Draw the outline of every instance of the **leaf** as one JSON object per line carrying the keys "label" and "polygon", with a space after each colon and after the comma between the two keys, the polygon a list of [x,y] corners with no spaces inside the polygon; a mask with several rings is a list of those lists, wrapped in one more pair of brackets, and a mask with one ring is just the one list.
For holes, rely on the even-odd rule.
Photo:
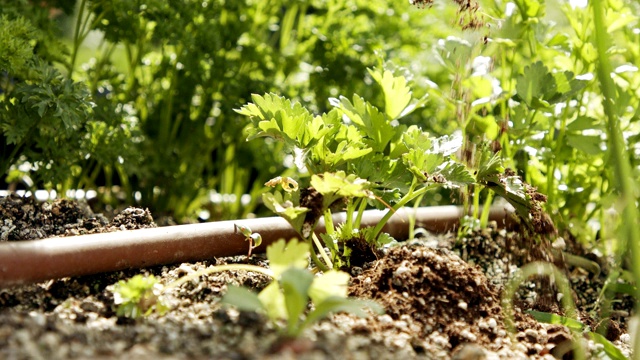
{"label": "leaf", "polygon": [[487,139],[492,140],[496,139],[499,133],[500,128],[496,122],[495,117],[491,116],[483,116],[473,115],[465,128],[466,133],[472,136],[486,137]]}
{"label": "leaf", "polygon": [[589,337],[594,341],[602,345],[604,353],[612,360],[629,360],[621,351],[621,350],[612,343],[605,337],[600,334],[593,332],[588,332],[587,335]]}
{"label": "leaf", "polygon": [[273,281],[258,294],[258,298],[266,312],[267,316],[273,321],[283,319],[287,319],[287,314],[285,302],[285,297],[277,281]]}
{"label": "leaf", "polygon": [[288,334],[294,336],[302,329],[298,327],[299,319],[307,307],[309,298],[308,292],[311,285],[314,280],[314,276],[310,272],[305,269],[291,267],[281,274],[279,282],[284,294],[285,304],[287,315],[287,328]]}
{"label": "leaf", "polygon": [[579,116],[577,119],[569,123],[566,128],[567,131],[573,132],[592,129],[600,129],[603,127],[598,120],[594,118],[586,116]]}
{"label": "leaf", "polygon": [[345,171],[338,171],[334,173],[326,172],[321,176],[313,175],[309,184],[325,197],[329,197],[327,206],[334,202],[337,198],[348,197],[359,197],[374,198],[373,193],[369,190],[370,184],[369,182],[356,176],[355,174],[346,175]]}
{"label": "leaf", "polygon": [[348,294],[348,285],[350,278],[349,274],[341,271],[334,270],[325,271],[321,276],[315,278],[309,290],[309,294],[314,304],[319,304],[327,298],[331,296],[346,298]]}
{"label": "leaf", "polygon": [[385,112],[390,119],[396,119],[404,112],[412,98],[411,88],[407,84],[407,79],[403,76],[394,76],[392,72],[388,70],[384,70],[382,73],[377,69],[368,69],[369,73],[376,82],[382,87],[385,97]]}
{"label": "leaf", "polygon": [[428,176],[434,173],[438,167],[443,163],[444,157],[440,154],[435,154],[414,149],[410,149],[408,153],[402,155],[403,162],[409,171],[418,179],[423,182],[428,180]]}
{"label": "leaf", "polygon": [[305,216],[309,210],[308,208],[295,205],[291,200],[285,200],[281,192],[274,191],[274,193],[263,193],[262,197],[264,205],[276,214],[286,219],[296,231],[300,232],[304,222]]}
{"label": "leaf", "polygon": [[366,317],[370,315],[364,309],[369,309],[375,313],[380,314],[384,313],[383,307],[373,301],[361,300],[332,296],[327,298],[319,304],[315,304],[314,310],[309,313],[302,326],[303,328],[323,318],[331,313],[342,312],[346,312],[361,317]]}
{"label": "leaf", "polygon": [[566,140],[568,145],[589,155],[594,155],[601,154],[605,151],[601,147],[602,141],[600,136],[593,136],[574,134],[566,134]]}
{"label": "leaf", "polygon": [[476,176],[477,182],[484,182],[488,181],[488,178],[504,172],[504,168],[502,164],[502,160],[499,153],[495,153],[497,154],[492,155],[489,159],[481,163],[480,167]]}
{"label": "leaf", "polygon": [[449,161],[437,172],[442,175],[446,181],[446,184],[451,187],[457,187],[474,183],[475,179],[471,173],[464,164],[456,163],[452,161]]}
{"label": "leaf", "polygon": [[569,329],[580,332],[584,329],[585,325],[579,321],[574,319],[547,312],[543,312],[532,310],[527,310],[526,312],[534,317],[538,321],[545,323],[563,325],[567,326]]}
{"label": "leaf", "polygon": [[418,126],[412,125],[403,133],[402,138],[402,142],[406,147],[408,149],[414,149],[426,151],[430,150],[432,146],[431,138],[427,132],[423,132]]}
{"label": "leaf", "polygon": [[449,156],[457,151],[462,147],[463,139],[461,133],[457,133],[453,135],[445,135],[431,140],[432,145],[430,151],[431,153],[442,154],[445,156]]}
{"label": "leaf", "polygon": [[280,239],[268,247],[266,252],[270,267],[276,279],[287,269],[291,267],[302,269],[306,269],[308,265],[308,259],[310,254],[309,245],[304,242],[300,242],[296,239],[293,239],[287,243],[284,239]]}
{"label": "leaf", "polygon": [[240,310],[247,311],[265,311],[265,308],[259,298],[257,294],[244,287],[229,285],[227,287],[227,291],[221,300],[222,303],[236,307]]}
{"label": "leaf", "polygon": [[333,99],[329,101],[340,110],[360,131],[364,133],[365,137],[365,142],[372,147],[374,151],[381,152],[383,151],[395,133],[394,127],[390,123],[388,119],[384,114],[380,113],[378,109],[359,96],[354,94],[353,99],[353,103],[349,101],[346,97],[340,96],[339,100]]}
{"label": "leaf", "polygon": [[526,66],[522,74],[517,77],[516,90],[517,94],[529,107],[534,109],[547,107],[549,104],[543,105],[540,101],[544,97],[545,91],[555,87],[555,80],[546,67],[539,61],[529,66]]}
{"label": "leaf", "polygon": [[250,117],[253,126],[249,128],[247,140],[251,140],[258,137],[271,137],[284,141],[289,147],[298,147],[304,149],[314,144],[325,135],[333,131],[331,124],[326,124],[324,116],[314,116],[299,103],[273,94],[266,94],[262,96],[253,93],[252,98],[253,102],[246,105],[235,112]]}

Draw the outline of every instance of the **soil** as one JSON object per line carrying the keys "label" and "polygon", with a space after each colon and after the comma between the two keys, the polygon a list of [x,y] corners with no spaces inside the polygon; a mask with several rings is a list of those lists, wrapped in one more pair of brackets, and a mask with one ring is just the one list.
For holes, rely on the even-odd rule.
{"label": "soil", "polygon": [[[155,275],[163,285],[211,265],[245,263],[268,267],[263,254],[213,259],[206,261],[115,272],[75,278],[67,278],[0,290],[0,359],[128,358],[153,359],[209,358],[218,359],[457,359],[537,359],[572,358],[565,351],[573,334],[564,326],[539,323],[524,311],[532,309],[562,313],[556,300],[558,296],[548,280],[536,279],[521,286],[514,302],[516,333],[507,332],[501,295],[505,282],[518,267],[532,260],[531,242],[527,243],[519,233],[491,227],[459,239],[450,234],[436,235],[418,231],[421,236],[382,250],[377,259],[351,267],[350,296],[375,300],[385,308],[385,314],[359,318],[343,313],[335,314],[308,328],[300,339],[284,341],[278,327],[259,314],[221,306],[220,299],[229,284],[246,286],[256,290],[262,289],[270,280],[259,273],[238,271],[208,275],[173,289],[165,297],[172,310],[163,315],[154,314],[137,320],[116,316],[111,285],[139,274]],[[149,211],[129,207],[109,220],[81,203],[63,200],[38,204],[34,199],[12,196],[0,199],[0,241],[12,241],[151,227],[156,226]],[[593,316],[597,297],[606,276],[603,272],[596,276],[581,269],[568,267],[566,273],[571,281],[582,322],[597,327]],[[624,329],[632,304],[627,297],[616,301],[607,337],[628,355],[630,340]],[[566,249],[577,255],[595,257],[567,239]],[[603,347],[582,339],[593,358]]]}

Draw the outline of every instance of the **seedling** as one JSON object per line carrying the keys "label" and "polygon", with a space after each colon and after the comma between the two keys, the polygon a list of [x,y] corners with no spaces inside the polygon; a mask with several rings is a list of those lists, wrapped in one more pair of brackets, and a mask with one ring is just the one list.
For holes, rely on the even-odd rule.
{"label": "seedling", "polygon": [[[230,286],[222,301],[227,304],[234,306],[242,310],[263,312],[272,320],[276,322],[284,320],[283,332],[286,337],[293,338],[300,336],[303,330],[332,312],[345,311],[363,317],[369,315],[364,311],[366,307],[379,314],[383,309],[375,302],[351,299],[347,298],[347,290],[349,275],[344,272],[333,270],[326,272],[320,276],[315,276],[308,269],[309,245],[292,240],[288,245],[282,240],[275,243],[267,249],[267,255],[275,280],[260,292],[256,294],[245,288]],[[309,300],[313,303],[312,310],[306,313]]]}
{"label": "seedling", "polygon": [[[415,125],[405,126],[399,120],[425,104],[426,98],[414,99],[406,78],[389,70],[374,69],[368,72],[382,89],[385,99],[384,112],[356,94],[350,99],[343,96],[329,99],[334,108],[327,113],[315,115],[298,103],[273,94],[253,95],[252,101],[237,112],[253,120],[248,132],[248,140],[260,137],[268,137],[281,141],[293,152],[304,154],[303,161],[310,176],[304,179],[308,186],[300,186],[290,178],[278,177],[265,184],[271,187],[283,186],[283,190],[263,194],[263,201],[267,207],[287,220],[308,244],[314,242],[324,261],[320,261],[312,247],[311,257],[320,269],[337,268],[349,263],[349,241],[360,237],[373,247],[379,247],[394,240],[382,232],[382,228],[396,210],[422,197],[429,190],[439,187],[457,188],[473,184],[489,187],[506,196],[524,218],[529,219],[529,211],[537,206],[538,202],[515,174],[506,173],[499,156],[487,157],[475,175],[457,159],[456,154],[463,144],[462,137],[457,135],[434,138]],[[390,208],[377,225],[369,229],[360,228],[360,219],[368,205]],[[346,222],[339,230],[332,224],[331,215],[333,210],[346,210]],[[327,234],[322,237],[322,245],[312,231],[323,216]],[[330,251],[331,259],[324,252],[325,246]]]}
{"label": "seedling", "polygon": [[[133,318],[148,315],[155,311],[162,314],[169,309],[162,301],[162,294],[175,287],[204,275],[231,270],[242,270],[258,272],[269,276],[274,280],[258,294],[239,287],[229,286],[227,294],[223,297],[222,302],[243,310],[264,312],[274,322],[285,321],[283,331],[286,337],[298,337],[304,329],[333,312],[345,311],[360,316],[367,316],[366,308],[376,313],[382,313],[382,308],[374,302],[347,298],[348,273],[332,270],[316,276],[308,269],[310,252],[308,244],[299,242],[294,239],[287,243],[282,239],[267,247],[267,256],[271,269],[245,264],[235,264],[214,266],[185,276],[163,287],[157,281],[153,276],[145,277],[137,275],[127,281],[121,281],[112,288],[118,315]],[[313,305],[312,310],[305,315],[310,299]],[[243,232],[251,233],[247,227],[238,227]]]}
{"label": "seedling", "polygon": [[253,233],[249,227],[241,225],[234,224],[235,231],[236,233],[240,232],[241,234],[245,236],[245,240],[249,241],[249,248],[247,258],[251,258],[252,250],[260,246],[262,242],[262,236],[258,233]]}
{"label": "seedling", "polygon": [[137,275],[126,281],[122,280],[113,286],[114,303],[117,307],[117,315],[136,319],[140,316],[146,316],[154,312],[162,314],[169,309],[163,302],[161,297],[162,287],[153,275],[146,277],[141,275]]}

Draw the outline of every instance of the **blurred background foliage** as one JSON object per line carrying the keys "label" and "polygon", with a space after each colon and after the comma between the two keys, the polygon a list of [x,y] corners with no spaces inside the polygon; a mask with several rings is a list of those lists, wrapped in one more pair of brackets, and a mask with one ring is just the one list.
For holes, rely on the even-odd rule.
{"label": "blurred background foliage", "polygon": [[[238,218],[255,211],[264,182],[294,167],[277,143],[246,142],[242,130],[247,122],[233,111],[249,100],[251,93],[275,92],[293,98],[318,111],[327,111],[329,97],[356,93],[381,101],[379,90],[372,87],[365,69],[392,58],[397,65],[418,66],[418,54],[430,54],[435,39],[449,33],[444,18],[428,16],[404,2],[341,0],[318,1],[51,1],[35,5],[29,1],[2,1],[3,30],[2,79],[2,131],[0,139],[4,156],[1,169],[8,183],[29,189],[48,188],[63,193],[68,189],[98,189],[98,202],[113,205],[120,201],[139,204],[182,221],[195,218],[204,208],[212,219]],[[436,5],[447,14],[455,16],[455,7]],[[443,29],[425,36],[422,26]],[[10,42],[23,53],[14,53],[6,47]],[[442,133],[450,129],[436,125]]]}
{"label": "blurred background foliage", "polygon": [[[459,15],[455,2],[435,2],[422,9],[406,1],[360,0],[237,1],[141,0],[18,1],[0,0],[0,129],[1,171],[6,186],[21,189],[54,189],[63,194],[70,189],[97,190],[97,205],[135,204],[150,208],[157,216],[170,215],[180,222],[246,217],[264,210],[258,202],[266,181],[272,177],[297,173],[295,163],[278,142],[245,141],[246,120],[234,111],[249,101],[251,94],[272,92],[298,101],[317,114],[330,110],[329,98],[356,93],[383,108],[383,97],[365,69],[376,66],[390,69],[412,80],[414,97],[430,96],[426,105],[402,121],[418,125],[435,136],[461,132],[467,140],[461,157],[472,169],[498,149],[507,165],[549,197],[547,209],[560,227],[589,242],[608,229],[611,210],[618,206],[609,166],[601,93],[594,75],[597,57],[593,44],[592,17],[585,3],[575,1],[483,0],[478,10]],[[638,120],[638,46],[638,2],[609,0],[608,21],[619,115],[630,158],[639,179]],[[471,187],[463,199],[445,192],[431,194],[422,200],[424,204],[470,202],[480,206],[493,195]],[[470,17],[479,22],[477,29],[461,30]]]}

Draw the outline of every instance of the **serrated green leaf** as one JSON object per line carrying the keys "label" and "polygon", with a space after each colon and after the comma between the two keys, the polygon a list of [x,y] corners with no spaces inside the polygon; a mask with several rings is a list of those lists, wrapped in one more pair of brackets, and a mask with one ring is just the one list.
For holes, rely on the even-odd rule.
{"label": "serrated green leaf", "polygon": [[385,112],[389,119],[396,119],[403,113],[409,104],[412,98],[411,88],[407,84],[407,79],[403,76],[394,76],[392,72],[388,70],[381,72],[377,69],[368,69],[369,73],[376,82],[382,87],[385,97]]}
{"label": "serrated green leaf", "polygon": [[431,140],[431,148],[429,151],[432,153],[441,154],[445,156],[449,156],[457,151],[462,147],[463,141],[462,137],[459,133],[454,135],[445,135]]}
{"label": "serrated green leaf", "polygon": [[431,149],[432,145],[432,139],[427,132],[423,132],[418,126],[412,125],[403,133],[402,138],[402,142],[407,149],[414,149],[418,150],[427,151]]}
{"label": "serrated green leaf", "polygon": [[481,116],[473,115],[465,128],[466,133],[472,136],[476,136],[483,137],[487,139],[492,140],[496,139],[499,133],[500,128],[497,123],[494,116]]}
{"label": "serrated green leaf", "polygon": [[253,102],[244,106],[235,112],[250,117],[253,126],[248,129],[247,140],[251,140],[258,137],[271,137],[284,141],[289,147],[298,147],[304,149],[315,144],[320,138],[333,131],[332,125],[324,120],[331,121],[332,117],[314,116],[299,103],[273,94],[266,94],[262,96],[253,93],[252,98]]}
{"label": "serrated green leaf", "polygon": [[522,74],[518,76],[516,86],[516,91],[518,95],[529,107],[534,109],[547,107],[541,102],[545,93],[555,88],[555,80],[546,67],[539,61],[529,66],[526,66]]}
{"label": "serrated green leaf", "polygon": [[[322,176],[314,175],[311,178],[310,184],[320,193],[326,197],[336,196],[337,197],[363,197],[372,198],[373,193],[369,190],[370,186],[370,183],[363,179],[359,178],[354,174],[346,175],[345,171],[338,171],[334,173],[325,172]],[[331,200],[327,200],[331,203],[336,199]]]}
{"label": "serrated green leaf", "polygon": [[395,132],[393,127],[383,113],[380,113],[378,109],[359,96],[354,94],[352,102],[342,95],[338,101],[331,102],[364,134],[364,141],[373,148],[373,150],[379,152],[383,151],[393,136]]}
{"label": "serrated green leaf", "polygon": [[435,172],[438,166],[440,166],[444,160],[444,157],[440,154],[435,154],[417,150],[412,148],[409,152],[402,155],[402,159],[404,164],[407,168],[415,177],[421,181],[427,181],[429,176]]}
{"label": "serrated green leaf", "polygon": [[569,123],[566,128],[567,131],[573,132],[591,129],[599,129],[602,127],[600,123],[597,119],[591,117],[585,116],[579,116],[577,119]]}
{"label": "serrated green leaf", "polygon": [[486,161],[481,164],[477,174],[476,178],[478,182],[484,182],[488,181],[488,178],[491,177],[495,178],[495,175],[499,174],[504,172],[504,168],[502,164],[502,160],[498,152],[492,156]]}
{"label": "serrated green leaf", "polygon": [[287,243],[283,238],[268,246],[266,251],[270,267],[276,279],[287,269],[291,267],[302,269],[306,269],[308,265],[308,260],[310,253],[309,245],[304,242],[300,242],[296,239],[291,240]]}
{"label": "serrated green leaf", "polygon": [[445,180],[447,185],[451,187],[457,187],[471,184],[475,182],[475,179],[471,173],[464,164],[449,161],[437,172],[443,176]]}
{"label": "serrated green leaf", "polygon": [[320,276],[315,278],[309,290],[309,295],[314,304],[318,304],[322,302],[327,298],[331,296],[346,298],[348,294],[348,285],[350,278],[349,274],[341,271],[333,270],[325,272]]}
{"label": "serrated green leaf", "polygon": [[304,222],[305,215],[309,210],[308,208],[295,205],[291,200],[285,200],[286,195],[283,197],[282,193],[275,191],[272,193],[262,193],[263,204],[276,214],[286,219],[296,231],[300,232]]}

